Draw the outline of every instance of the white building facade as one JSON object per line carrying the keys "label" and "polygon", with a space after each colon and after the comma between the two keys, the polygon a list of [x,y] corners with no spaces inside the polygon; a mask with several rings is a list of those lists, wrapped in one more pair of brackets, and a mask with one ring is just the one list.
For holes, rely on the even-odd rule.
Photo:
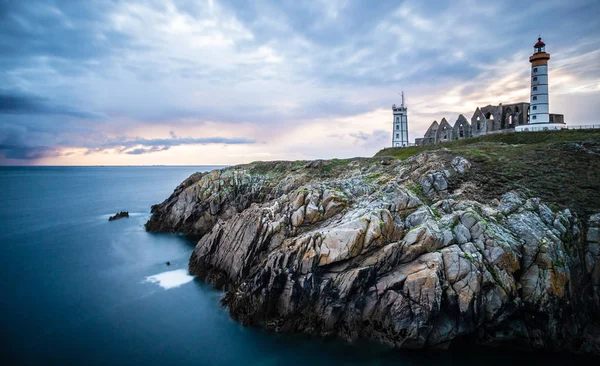
{"label": "white building facade", "polygon": [[404,103],[404,96],[402,92],[402,103],[399,107],[394,104],[392,107],[393,113],[393,126],[392,143],[392,147],[405,147],[409,146],[408,136],[407,117],[407,108]]}

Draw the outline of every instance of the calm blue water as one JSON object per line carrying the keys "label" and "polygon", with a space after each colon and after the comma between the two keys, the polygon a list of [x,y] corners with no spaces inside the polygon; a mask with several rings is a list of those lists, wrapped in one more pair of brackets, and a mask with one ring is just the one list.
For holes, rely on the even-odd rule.
{"label": "calm blue water", "polygon": [[[482,364],[506,364],[506,358],[478,352],[416,353],[400,352],[373,345],[350,346],[342,342],[289,335],[276,335],[256,329],[246,328],[232,321],[219,303],[222,294],[186,276],[187,262],[194,245],[181,236],[145,233],[143,226],[149,216],[149,207],[167,198],[176,186],[193,172],[213,169],[209,167],[62,167],[0,168],[0,300],[1,358],[17,364],[48,364],[243,365],[361,365]],[[131,218],[108,222],[108,216],[122,210],[129,210]],[[567,364],[570,357],[552,357],[556,364]],[[148,277],[158,275],[162,282],[147,281]]]}

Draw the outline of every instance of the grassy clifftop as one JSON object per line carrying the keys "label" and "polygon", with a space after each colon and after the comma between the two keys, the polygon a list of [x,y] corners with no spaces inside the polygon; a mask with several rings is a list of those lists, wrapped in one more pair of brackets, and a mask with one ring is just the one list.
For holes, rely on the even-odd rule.
{"label": "grassy clifftop", "polygon": [[477,200],[486,200],[496,198],[507,191],[516,190],[533,197],[538,197],[559,207],[569,207],[576,210],[580,215],[588,216],[593,213],[600,212],[600,130],[565,130],[564,131],[530,132],[488,135],[471,139],[450,142],[432,146],[384,149],[377,153],[376,157],[388,156],[403,159],[427,151],[443,155],[463,155],[472,162],[473,168],[469,174],[455,177],[450,183],[452,188],[463,187],[466,194]]}

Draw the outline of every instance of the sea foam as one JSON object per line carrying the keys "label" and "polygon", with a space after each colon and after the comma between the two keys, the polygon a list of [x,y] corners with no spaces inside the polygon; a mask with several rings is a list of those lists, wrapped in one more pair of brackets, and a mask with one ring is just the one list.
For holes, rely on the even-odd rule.
{"label": "sea foam", "polygon": [[164,272],[150,276],[146,277],[145,282],[155,283],[165,289],[169,289],[178,287],[191,281],[194,279],[194,276],[189,275],[187,269],[179,269],[177,270]]}

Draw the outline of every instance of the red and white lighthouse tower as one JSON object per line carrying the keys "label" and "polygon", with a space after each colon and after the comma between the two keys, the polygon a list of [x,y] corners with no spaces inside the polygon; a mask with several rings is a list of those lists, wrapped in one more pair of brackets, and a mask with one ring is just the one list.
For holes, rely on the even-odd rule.
{"label": "red and white lighthouse tower", "polygon": [[529,116],[527,124],[515,126],[515,131],[529,131],[556,130],[565,128],[564,115],[550,114],[549,105],[549,89],[548,62],[550,58],[550,54],[546,52],[545,45],[540,36],[534,46],[534,53],[529,59],[531,66],[531,76],[530,97]]}
{"label": "red and white lighthouse tower", "polygon": [[545,124],[550,123],[549,110],[548,68],[548,60],[550,59],[550,55],[545,50],[545,44],[540,37],[534,47],[534,53],[529,59],[532,67],[531,76],[530,118],[529,123],[532,124]]}

